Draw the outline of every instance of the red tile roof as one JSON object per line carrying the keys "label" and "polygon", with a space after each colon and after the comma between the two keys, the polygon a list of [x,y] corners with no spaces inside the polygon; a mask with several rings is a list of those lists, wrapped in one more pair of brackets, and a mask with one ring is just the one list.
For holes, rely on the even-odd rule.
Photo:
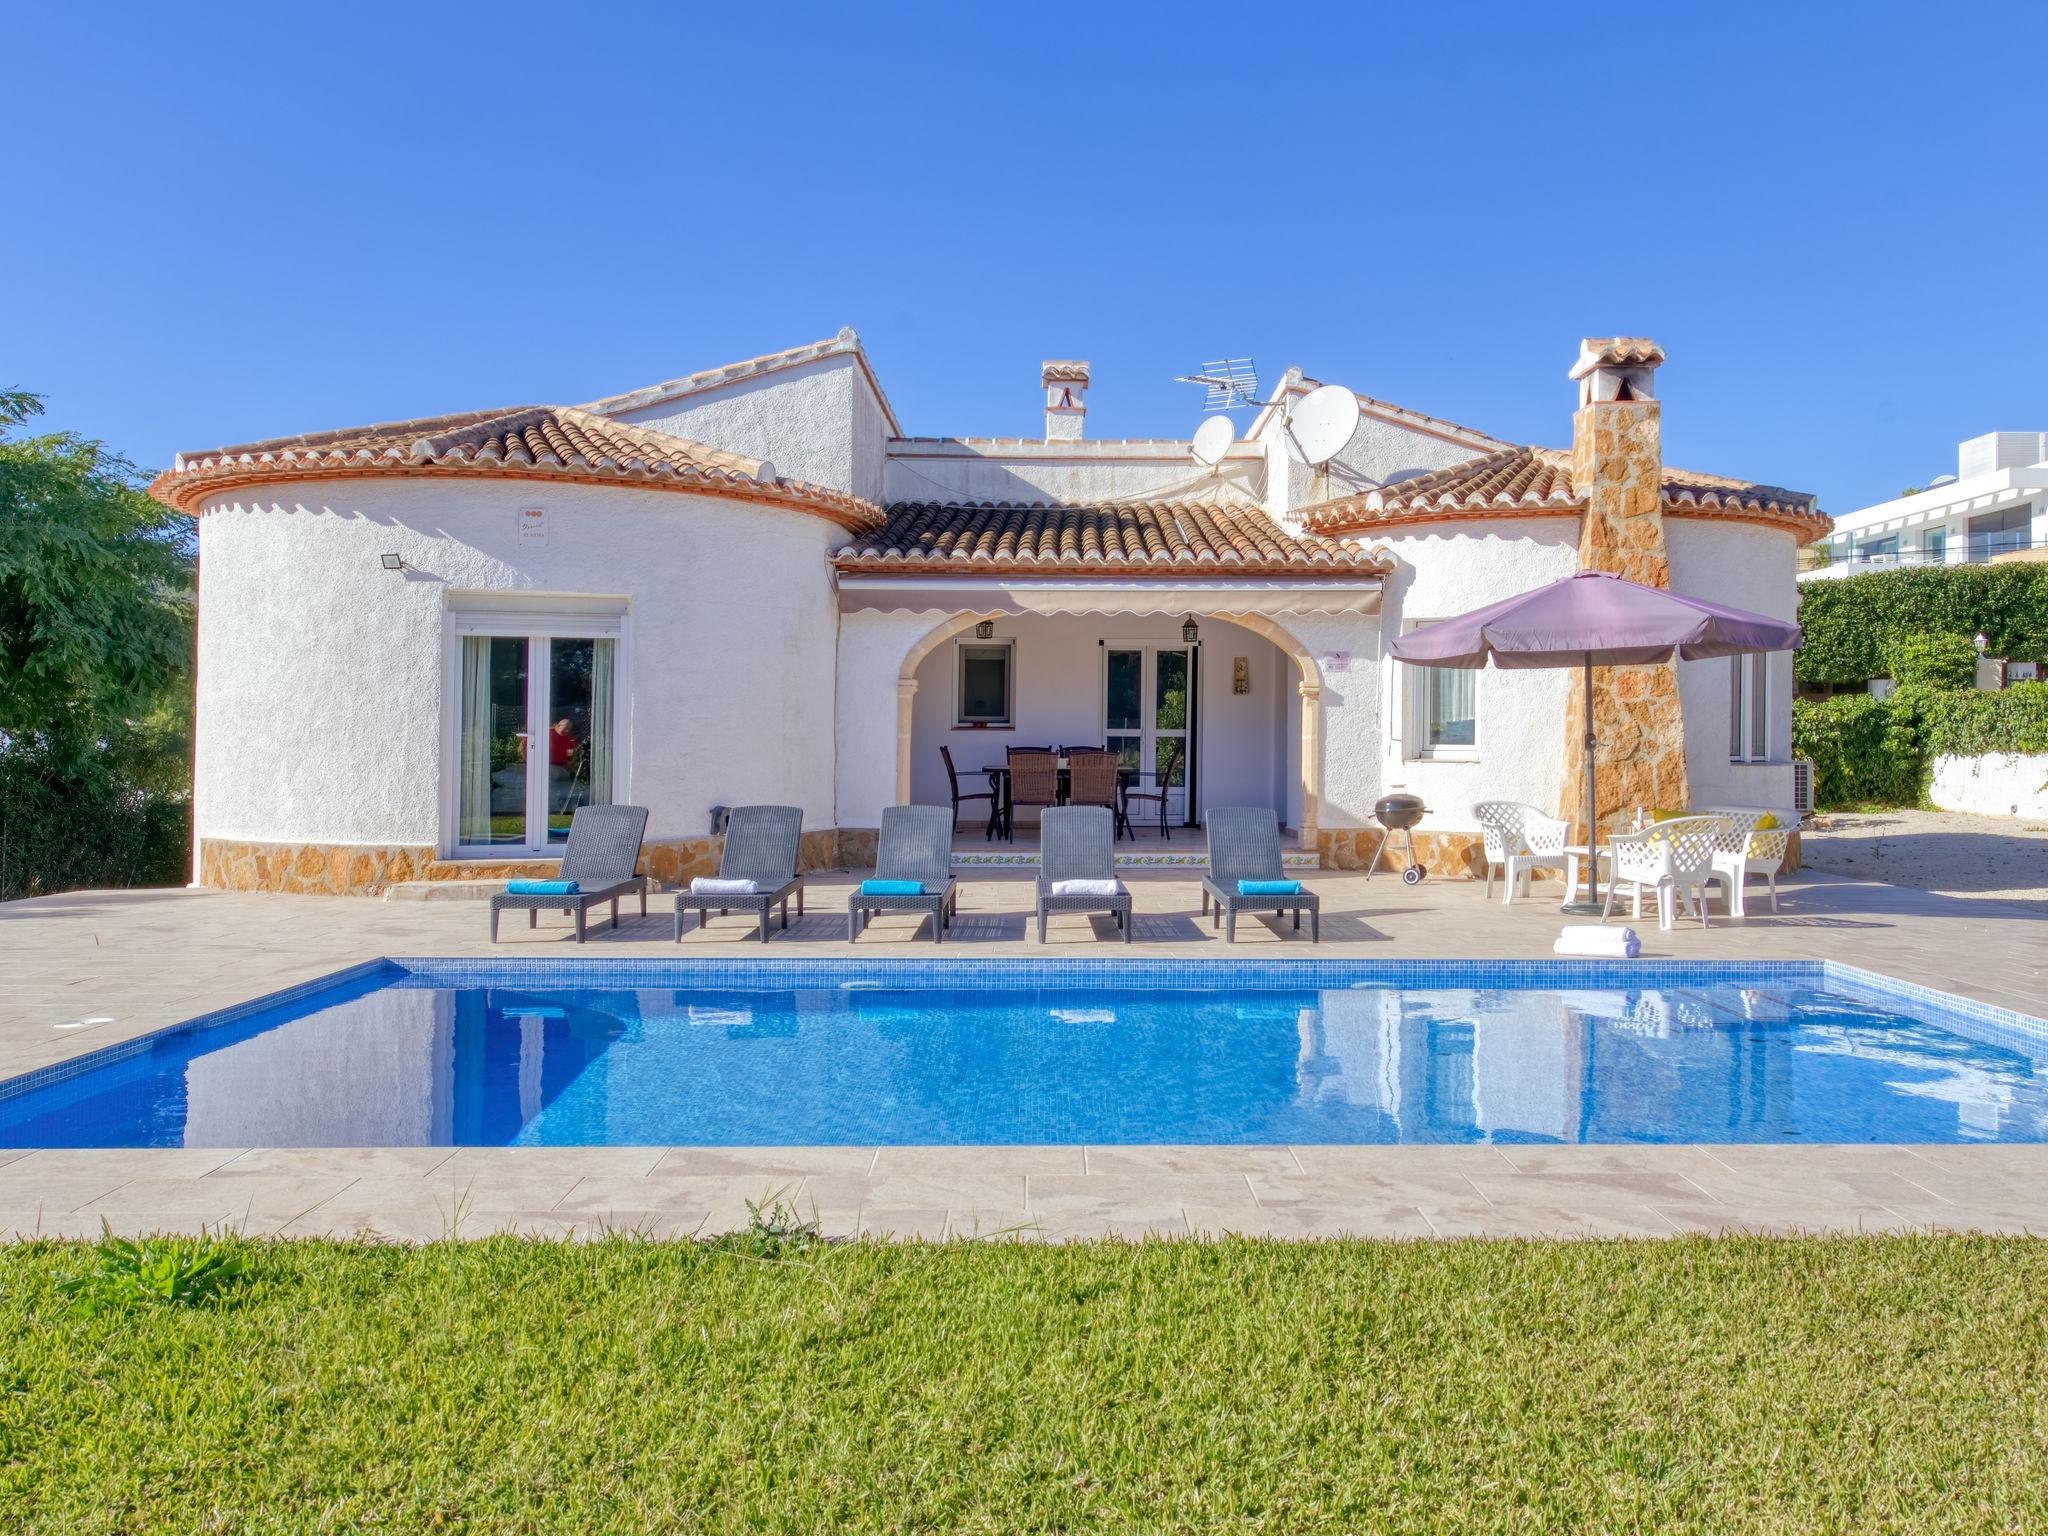
{"label": "red tile roof", "polygon": [[972,572],[1060,575],[1205,576],[1372,576],[1389,568],[1379,554],[1350,540],[1287,534],[1258,508],[1189,502],[1145,502],[1090,505],[910,503],[890,507],[885,527],[855,539],[834,560],[839,569],[851,573],[942,575]]}
{"label": "red tile roof", "polygon": [[[1363,493],[1338,498],[1304,509],[1300,515],[1305,527],[1321,535],[1354,532],[1396,522],[1578,514],[1585,503],[1572,482],[1569,454],[1554,449],[1520,447],[1478,457],[1454,466]],[[1663,507],[1669,516],[1717,516],[1791,528],[1802,545],[1825,535],[1832,525],[1807,493],[1666,467],[1662,487]]]}
{"label": "red tile roof", "polygon": [[188,454],[153,480],[149,492],[167,505],[192,513],[206,497],[230,488],[310,479],[482,474],[521,479],[616,483],[733,497],[812,512],[857,532],[881,524],[881,509],[850,494],[780,477],[766,463],[666,434],[623,424],[568,406],[531,406],[489,411],[477,411],[295,436]]}

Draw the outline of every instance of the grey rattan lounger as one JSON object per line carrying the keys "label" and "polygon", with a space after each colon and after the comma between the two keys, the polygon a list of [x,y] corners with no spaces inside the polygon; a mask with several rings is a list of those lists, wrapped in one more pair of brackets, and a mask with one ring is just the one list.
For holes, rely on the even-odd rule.
{"label": "grey rattan lounger", "polygon": [[636,805],[584,806],[574,812],[556,880],[576,882],[579,888],[574,894],[530,895],[495,892],[490,901],[490,939],[497,941],[500,912],[508,910],[528,910],[530,927],[536,927],[539,910],[558,910],[574,916],[576,941],[584,942],[588,908],[609,901],[612,927],[617,928],[619,897],[638,892],[641,915],[645,916],[648,879],[635,873],[648,811]]}
{"label": "grey rattan lounger", "polygon": [[[1115,875],[1114,814],[1108,807],[1085,806],[1054,808],[1041,813],[1041,858],[1037,884],[1036,918],[1038,940],[1045,943],[1049,914],[1111,912],[1128,944],[1132,939],[1132,897]],[[1054,895],[1053,884],[1071,880],[1116,880],[1115,895]]]}
{"label": "grey rattan lounger", "polygon": [[885,895],[866,893],[857,888],[848,898],[848,941],[857,939],[869,914],[896,912],[926,913],[931,917],[933,943],[940,943],[957,907],[958,882],[951,877],[952,812],[948,807],[900,806],[883,809],[875,879],[921,883],[924,894]]}
{"label": "grey rattan lounger", "polygon": [[735,910],[758,914],[761,943],[769,940],[769,913],[780,904],[782,929],[788,926],[790,898],[795,897],[798,915],[803,915],[803,878],[796,872],[800,847],[802,812],[799,808],[775,806],[745,806],[733,808],[728,819],[719,878],[754,881],[758,890],[750,894],[678,892],[676,899],[674,938],[681,940],[687,911],[699,913],[699,928],[706,926],[712,909],[722,914]]}
{"label": "grey rattan lounger", "polygon": [[1311,942],[1319,942],[1319,897],[1306,891],[1291,895],[1247,895],[1238,893],[1238,881],[1278,881],[1287,879],[1282,862],[1276,812],[1261,808],[1218,808],[1207,811],[1208,869],[1202,882],[1202,913],[1208,917],[1213,903],[1212,929],[1220,920],[1228,942],[1234,942],[1236,916],[1241,912],[1292,913],[1294,929],[1299,930],[1303,911],[1309,915]]}

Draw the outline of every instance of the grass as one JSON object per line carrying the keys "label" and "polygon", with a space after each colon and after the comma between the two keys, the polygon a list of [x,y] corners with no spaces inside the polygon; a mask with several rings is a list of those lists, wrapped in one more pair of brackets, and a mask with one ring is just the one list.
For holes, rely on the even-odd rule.
{"label": "grass", "polygon": [[828,1245],[774,1223],[720,1243],[479,1241],[412,1248],[312,1242],[246,1246],[243,1282],[199,1305],[74,1313],[58,1286],[94,1260],[90,1245],[39,1242],[0,1250],[0,1506],[7,1531],[817,1531],[2015,1532],[2048,1529],[2048,1415],[2043,1415],[2048,1243],[1959,1236],[1593,1242]]}

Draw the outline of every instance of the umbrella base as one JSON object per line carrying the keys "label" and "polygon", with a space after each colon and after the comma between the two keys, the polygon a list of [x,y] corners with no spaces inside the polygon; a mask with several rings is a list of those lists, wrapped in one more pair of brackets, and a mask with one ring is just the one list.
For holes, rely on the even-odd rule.
{"label": "umbrella base", "polygon": [[1578,916],[1601,916],[1605,909],[1604,904],[1598,901],[1582,900],[1573,900],[1562,903],[1560,910],[1563,914]]}

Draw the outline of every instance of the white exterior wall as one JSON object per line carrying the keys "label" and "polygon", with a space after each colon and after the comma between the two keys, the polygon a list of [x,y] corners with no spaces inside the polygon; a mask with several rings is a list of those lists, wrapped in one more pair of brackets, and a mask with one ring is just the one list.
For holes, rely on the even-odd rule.
{"label": "white exterior wall", "polygon": [[[1565,709],[1576,672],[1482,670],[1476,678],[1477,754],[1473,760],[1413,758],[1407,722],[1409,690],[1426,681],[1426,673],[1396,661],[1377,644],[1352,664],[1364,671],[1352,692],[1373,695],[1370,722],[1362,709],[1326,713],[1326,826],[1370,823],[1372,802],[1394,788],[1421,796],[1432,811],[1417,830],[1470,832],[1478,829],[1471,808],[1481,800],[1516,800],[1554,811],[1563,790]],[[1395,637],[1416,622],[1445,619],[1567,576],[1576,570],[1580,520],[1574,517],[1504,520],[1485,532],[1476,524],[1423,525],[1385,540],[1399,564],[1386,583],[1381,635]],[[1338,679],[1325,678],[1326,705]]]}
{"label": "white exterior wall", "polygon": [[767,461],[784,477],[854,493],[875,502],[882,499],[880,459],[887,429],[882,410],[854,354],[841,354],[678,397],[662,403],[613,413],[612,418]]}
{"label": "white exterior wall", "polygon": [[[1779,653],[1768,660],[1770,762],[1758,764],[1729,761],[1732,665],[1726,657],[1676,664],[1684,714],[1688,778],[1694,804],[1790,808],[1793,800],[1790,760],[1791,706],[1794,688],[1791,653]],[[1785,620],[1797,619],[1796,542],[1792,532],[1729,520],[1666,516],[1665,527],[1672,590]]]}
{"label": "white exterior wall", "polygon": [[[713,803],[771,802],[801,805],[808,827],[832,825],[836,604],[827,560],[842,531],[810,514],[672,492],[513,481],[417,478],[308,483],[216,497],[199,521],[201,575],[195,829],[201,839],[449,846],[443,788],[451,769],[453,730],[448,604],[451,592],[599,595],[617,599],[626,614],[618,670],[619,800],[649,806],[651,838],[702,834]],[[521,544],[519,509],[540,506],[548,513],[545,545]],[[379,553],[398,551],[412,570],[383,571]]]}
{"label": "white exterior wall", "polygon": [[1187,441],[1042,443],[994,439],[892,439],[888,445],[884,488],[888,502],[957,502],[1090,504],[1122,499],[1214,499],[1221,493],[1241,502],[1258,500],[1264,471],[1257,450],[1241,446],[1214,471],[1194,461]]}
{"label": "white exterior wall", "polygon": [[1929,799],[1939,809],[1991,816],[2048,817],[2048,754],[1995,753],[1978,756],[1939,755],[1934,759]]}

